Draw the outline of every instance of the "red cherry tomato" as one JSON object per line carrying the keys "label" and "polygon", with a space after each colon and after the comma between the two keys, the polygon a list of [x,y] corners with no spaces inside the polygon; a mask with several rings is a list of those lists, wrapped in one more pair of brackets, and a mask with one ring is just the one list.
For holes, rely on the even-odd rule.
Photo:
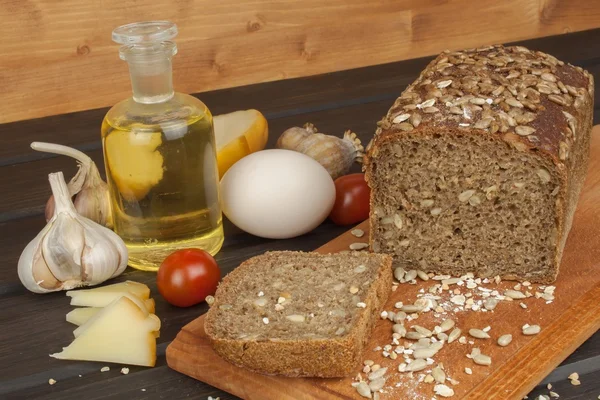
{"label": "red cherry tomato", "polygon": [[334,205],[329,217],[336,225],[344,225],[355,224],[365,220],[369,217],[370,199],[370,189],[367,184],[362,173],[355,173],[340,177],[335,180],[336,196]]}
{"label": "red cherry tomato", "polygon": [[204,301],[207,296],[215,293],[221,274],[215,259],[206,251],[198,249],[184,249],[176,251],[168,256],[163,262],[159,268],[157,275],[157,286],[160,293],[165,300],[171,304],[180,307],[188,307]]}

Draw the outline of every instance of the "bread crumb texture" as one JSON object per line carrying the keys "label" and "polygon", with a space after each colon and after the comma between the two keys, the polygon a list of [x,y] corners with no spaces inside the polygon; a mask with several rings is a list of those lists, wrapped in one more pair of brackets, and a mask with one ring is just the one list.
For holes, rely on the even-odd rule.
{"label": "bread crumb texture", "polygon": [[384,255],[372,254],[365,252],[345,252],[334,254],[291,252],[269,252],[245,262],[224,278],[216,293],[214,302],[205,320],[205,329],[216,351],[228,361],[262,373],[295,376],[344,376],[350,374],[358,365],[363,347],[390,291],[392,279],[391,257]]}

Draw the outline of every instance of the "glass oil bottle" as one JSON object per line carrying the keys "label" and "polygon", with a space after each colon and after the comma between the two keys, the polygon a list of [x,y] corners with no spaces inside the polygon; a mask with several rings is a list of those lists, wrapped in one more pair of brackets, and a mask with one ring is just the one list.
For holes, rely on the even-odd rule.
{"label": "glass oil bottle", "polygon": [[125,242],[129,251],[129,265],[138,269],[155,271],[169,254],[180,248],[201,248],[214,255],[218,252],[223,242],[222,218],[218,190],[218,174],[212,116],[207,107],[197,98],[173,91],[171,58],[178,52],[175,43],[171,41],[178,33],[175,24],[163,21],[128,24],[113,30],[113,40],[121,45],[120,58],[128,62],[133,92],[133,96],[117,104],[109,110],[102,123],[102,140],[114,222],[114,230]]}

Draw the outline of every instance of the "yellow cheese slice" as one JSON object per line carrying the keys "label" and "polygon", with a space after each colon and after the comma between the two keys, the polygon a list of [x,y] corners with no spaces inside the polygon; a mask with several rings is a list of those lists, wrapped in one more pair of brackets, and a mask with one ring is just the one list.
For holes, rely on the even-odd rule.
{"label": "yellow cheese slice", "polygon": [[[94,321],[101,317],[100,313],[98,313],[93,316],[85,323],[77,328],[73,333],[75,337],[77,337],[84,333],[89,328],[94,325]],[[126,293],[121,296],[127,298],[137,306],[145,317],[147,317],[149,313],[143,301],[135,296],[128,293]],[[113,300],[114,303],[117,299]]]}
{"label": "yellow cheese slice", "polygon": [[114,301],[91,318],[81,327],[81,332],[69,346],[64,348],[62,352],[49,355],[54,358],[61,359],[111,362],[130,365],[149,366],[154,366],[156,361],[156,341],[154,332],[160,330],[160,321],[156,315],[147,313],[129,297],[123,296],[114,300]]}
{"label": "yellow cheese slice", "polygon": [[[82,325],[86,322],[94,315],[98,313],[103,308],[99,307],[84,307],[80,308],[76,308],[74,309],[66,315],[66,321],[78,326]],[[151,298],[143,301],[146,309],[149,313],[155,313],[155,301]]]}
{"label": "yellow cheese slice", "polygon": [[217,157],[219,176],[220,179],[228,169],[237,161],[251,153],[264,149],[268,139],[268,123],[265,117],[257,110],[250,109],[214,116],[213,121],[217,152]]}
{"label": "yellow cheese slice", "polygon": [[83,308],[77,308],[73,310],[66,315],[66,321],[79,326],[83,325],[83,324],[99,311],[103,309],[99,307],[85,307]]}
{"label": "yellow cheese slice", "polygon": [[92,289],[66,291],[66,295],[72,298],[70,305],[88,307],[105,307],[115,299],[124,295],[125,294],[131,294],[143,300],[148,299],[150,295],[150,289],[145,285],[141,283],[133,281],[126,281],[120,283],[99,287]]}

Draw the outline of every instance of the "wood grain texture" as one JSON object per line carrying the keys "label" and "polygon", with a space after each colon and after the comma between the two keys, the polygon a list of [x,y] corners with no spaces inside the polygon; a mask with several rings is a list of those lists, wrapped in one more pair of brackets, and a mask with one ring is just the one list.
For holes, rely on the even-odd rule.
{"label": "wood grain texture", "polygon": [[[264,113],[271,124],[276,119],[323,111],[341,109],[348,106],[370,103],[375,101],[390,100],[383,111],[379,111],[376,118],[380,118],[405,87],[413,81],[433,57],[422,58],[302,78],[292,79],[205,92],[199,96],[209,107],[215,115],[242,109],[255,108]],[[10,123],[0,124],[0,166],[15,164],[51,157],[42,153],[32,151],[28,146],[33,138],[40,141],[55,141],[87,151],[97,149],[101,146],[99,128],[107,108],[92,110]],[[597,60],[600,47],[600,29],[593,30],[518,42],[518,44],[553,54],[560,59],[587,69],[600,81],[600,65]],[[364,133],[352,125],[364,115],[371,118],[367,113],[347,113],[347,124],[360,134],[369,135],[374,131],[371,126]],[[343,128],[341,121],[332,118],[325,121],[335,131]],[[600,108],[600,91],[596,91],[596,106]],[[271,128],[271,134],[276,135],[281,132]],[[574,46],[573,43],[586,43],[586,46]]]}
{"label": "wood grain texture", "polygon": [[118,47],[109,39],[112,29],[124,23],[160,18],[177,22],[181,32],[177,41],[180,51],[175,61],[175,84],[179,91],[190,93],[349,69],[435,54],[447,48],[454,49],[551,35],[600,27],[600,3],[586,0],[482,0],[475,2],[468,0],[379,0],[366,2],[361,0],[290,0],[275,2],[262,0],[252,1],[171,0],[166,2],[64,0],[60,2],[49,0],[4,0],[0,5],[1,34],[0,53],[3,57],[0,67],[3,107],[0,123],[107,106],[128,97],[130,89],[127,67],[118,57]]}
{"label": "wood grain texture", "polygon": [[[487,399],[492,400],[522,399],[529,392],[573,351],[600,328],[600,276],[598,272],[600,264],[600,151],[600,126],[596,126],[593,133],[588,174],[564,253],[555,293],[556,298],[550,305],[539,299],[521,300],[529,307],[523,310],[518,304],[522,301],[500,302],[493,313],[449,311],[438,319],[430,313],[421,314],[417,324],[430,328],[447,318],[454,319],[465,335],[469,328],[491,326],[492,340],[474,340],[473,346],[456,342],[445,346],[436,357],[436,362],[443,362],[447,375],[461,383],[453,387],[457,398],[469,400]],[[284,378],[260,375],[229,364],[213,352],[204,331],[204,317],[202,316],[184,327],[167,349],[167,362],[171,368],[246,399],[304,399],[335,398],[339,399],[360,398],[351,385],[352,379],[316,379]],[[432,385],[418,384],[406,374],[388,373],[385,393],[381,398],[429,398],[433,395]],[[393,361],[369,350],[390,342],[391,322],[379,319],[363,358],[372,360],[394,372],[401,359]],[[391,295],[384,309],[393,310],[396,302],[413,303],[420,289],[427,289],[433,283],[419,281],[418,285],[403,285]],[[323,253],[345,250],[358,239],[347,232],[316,250]],[[493,360],[491,367],[478,366],[465,357],[472,347],[478,347]],[[525,323],[541,325],[543,331],[537,336],[524,336],[519,332]],[[495,345],[496,338],[505,333],[513,334],[513,341],[506,349]],[[493,289],[501,292],[514,286],[515,282],[503,282]],[[473,369],[473,375],[464,374],[465,366]],[[363,230],[368,231],[368,222],[359,225]]]}

